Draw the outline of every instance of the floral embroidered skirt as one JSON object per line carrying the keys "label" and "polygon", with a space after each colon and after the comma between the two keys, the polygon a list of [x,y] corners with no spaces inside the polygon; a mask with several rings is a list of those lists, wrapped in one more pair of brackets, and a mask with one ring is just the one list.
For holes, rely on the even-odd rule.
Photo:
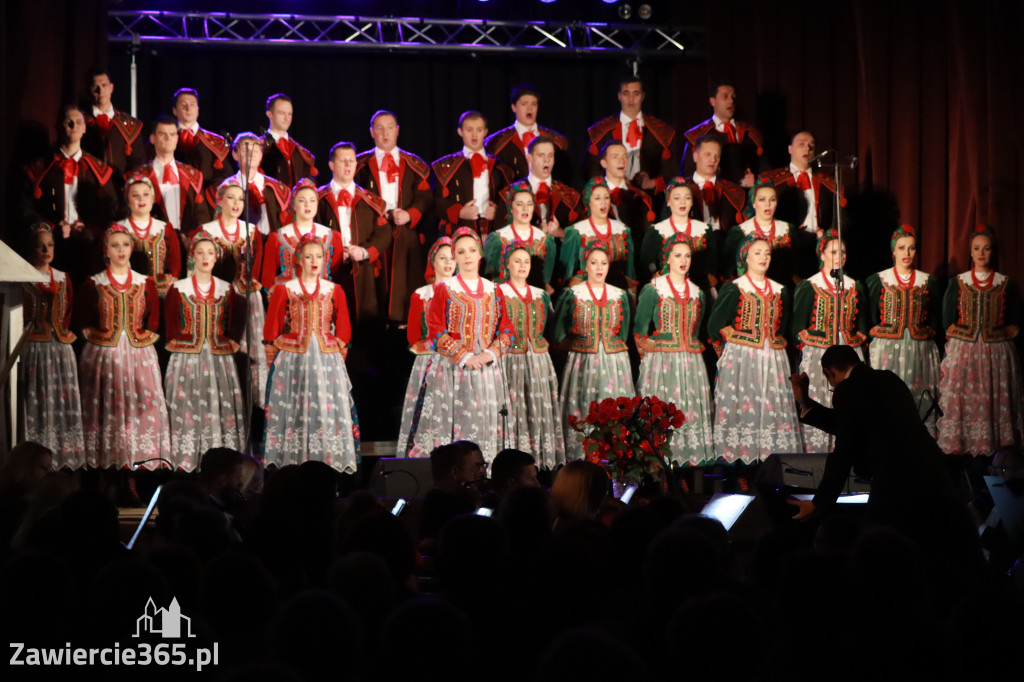
{"label": "floral embroidered skirt", "polygon": [[940,403],[944,414],[938,421],[938,443],[943,452],[980,455],[992,454],[1002,446],[1022,444],[1022,415],[1021,411],[1022,389],[1020,361],[1012,340],[993,343],[967,342],[957,339],[947,341],[946,355],[941,364]]}
{"label": "floral embroidered skirt", "polygon": [[[910,337],[909,331],[905,331],[902,339],[873,338],[870,344],[870,363],[873,368],[889,370],[898,375],[908,386],[918,406],[919,413],[923,419],[933,405],[933,399],[939,399],[940,362],[937,344],[932,340],[916,340]],[[929,432],[934,438],[937,433],[937,410],[931,410],[926,423]]]}
{"label": "floral embroidered skirt", "polygon": [[727,463],[741,462],[746,464],[764,460],[771,453],[801,452],[803,447],[796,408],[789,377],[791,373],[786,350],[761,349],[727,342],[717,364],[717,375],[715,389],[715,414],[714,435],[716,456]]}
{"label": "floral embroidered skirt", "polygon": [[579,434],[568,424],[568,417],[574,414],[584,419],[589,412],[591,402],[607,398],[634,397],[636,392],[632,379],[632,373],[628,352],[606,353],[602,346],[597,353],[569,352],[563,374],[559,401],[561,409],[561,426],[565,433],[566,460],[582,459],[584,455],[582,444],[578,438]]}
{"label": "floral embroidered skirt", "polygon": [[271,370],[267,391],[266,409],[265,464],[281,467],[310,460],[322,461],[341,472],[354,473],[359,460],[360,443],[356,408],[351,395],[351,387],[343,355],[339,353],[323,353],[314,338],[305,353],[278,351]]}
{"label": "floral embroidered skirt", "polygon": [[[808,374],[809,388],[808,394],[811,399],[826,407],[832,407],[832,389],[822,370],[821,363],[821,358],[826,349],[813,346],[804,346],[798,371]],[[834,448],[835,438],[823,430],[801,423],[801,430],[805,452],[818,453],[830,453]],[[863,346],[854,349],[862,359],[866,360]]]}
{"label": "floral embroidered skirt", "polygon": [[637,384],[638,394],[642,396],[655,396],[663,401],[674,403],[684,414],[685,420],[681,428],[674,430],[668,442],[667,459],[671,464],[695,466],[712,463],[715,458],[711,417],[712,411],[710,391],[706,368],[701,354],[684,352],[647,352],[641,362]]}
{"label": "floral embroidered skirt", "polygon": [[457,366],[445,357],[436,354],[431,357],[426,374],[419,420],[410,436],[414,448],[428,454],[437,446],[459,440],[467,440],[477,444],[488,463],[493,460],[498,451],[511,445],[513,440],[506,437],[503,420],[498,410],[508,405],[508,394],[499,367],[493,362],[480,369],[474,370]]}
{"label": "floral embroidered skirt", "polygon": [[399,433],[396,448],[396,457],[428,457],[430,453],[417,446],[410,438],[411,434],[417,431],[424,398],[426,373],[432,354],[416,355],[410,375],[404,400]]}
{"label": "floral embroidered skirt", "polygon": [[23,348],[18,371],[25,439],[39,443],[52,450],[55,467],[79,468],[85,464],[85,452],[80,391],[76,359],[72,345],[51,340],[26,342]]}
{"label": "floral embroidered skirt", "polygon": [[[154,345],[138,348],[131,345],[127,334],[122,333],[116,346],[110,347],[87,343],[82,352],[79,364],[79,375],[81,387],[83,428],[85,437],[86,466],[129,468],[133,462],[154,458],[171,459],[170,431],[159,363]],[[159,461],[146,464],[150,468],[160,467]]]}
{"label": "floral embroidered skirt", "polygon": [[565,450],[558,398],[558,381],[549,353],[528,352],[519,354],[506,354],[502,359],[506,378],[509,384],[510,401],[508,406],[510,431],[509,446],[528,452],[534,456],[539,468],[552,469],[565,461]]}
{"label": "floral embroidered skirt", "polygon": [[172,460],[177,467],[191,472],[198,466],[201,457],[209,448],[220,447],[239,449],[244,448],[244,411],[237,371],[233,354],[213,355],[208,344],[204,344],[200,353],[171,353],[165,379],[165,394],[168,406],[171,431]]}
{"label": "floral embroidered skirt", "polygon": [[251,371],[251,378],[252,400],[257,406],[263,402],[268,380],[269,368],[265,351],[262,343],[266,318],[261,294],[257,291],[248,293],[249,308],[247,330],[251,340],[251,349],[247,343],[246,334],[243,333],[239,343],[241,352],[249,357],[249,364]]}

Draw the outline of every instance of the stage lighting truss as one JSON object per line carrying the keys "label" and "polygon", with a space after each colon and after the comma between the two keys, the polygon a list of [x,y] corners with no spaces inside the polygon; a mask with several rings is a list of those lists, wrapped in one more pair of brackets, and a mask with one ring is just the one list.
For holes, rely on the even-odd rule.
{"label": "stage lighting truss", "polygon": [[629,56],[641,58],[705,57],[705,33],[704,28],[576,22],[571,23],[376,17],[141,11],[114,10],[109,13],[110,41],[179,44],[220,44],[236,46],[285,47],[308,47],[418,52],[503,53],[532,50],[569,55],[607,56]]}

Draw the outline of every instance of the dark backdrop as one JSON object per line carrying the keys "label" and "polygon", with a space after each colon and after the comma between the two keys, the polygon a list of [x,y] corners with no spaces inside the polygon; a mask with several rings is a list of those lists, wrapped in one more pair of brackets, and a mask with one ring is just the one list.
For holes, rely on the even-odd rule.
{"label": "dark backdrop", "polygon": [[[888,233],[901,221],[921,228],[922,269],[942,272],[966,268],[967,234],[976,222],[992,222],[1001,238],[1002,269],[1015,276],[1023,275],[1024,143],[1019,117],[1024,107],[1024,53],[1015,46],[1024,18],[1024,4],[1016,0],[891,0],[887,2],[831,3],[807,0],[775,3],[736,0],[697,10],[678,2],[673,22],[708,25],[707,61],[649,62],[640,66],[650,94],[647,109],[684,129],[707,116],[707,86],[719,78],[733,80],[740,94],[740,117],[755,120],[765,133],[772,165],[784,162],[787,134],[804,127],[814,131],[820,147],[860,156],[861,166],[849,174],[852,274],[863,275],[888,263]],[[171,91],[184,84],[200,89],[203,126],[231,132],[264,125],[264,98],[281,88],[295,97],[295,136],[322,159],[330,143],[345,137],[366,149],[369,113],[380,107],[396,110],[402,123],[401,145],[429,159],[460,147],[454,132],[458,113],[471,106],[485,111],[493,131],[511,122],[506,95],[512,85],[528,79],[544,90],[540,120],[570,136],[576,160],[584,150],[584,127],[615,110],[615,83],[625,64],[617,60],[524,56],[513,59],[334,52],[161,47],[154,55],[148,45],[140,60],[142,118],[168,110]],[[109,61],[117,84],[115,104],[127,109],[127,58],[121,45],[105,46],[105,1],[36,0],[3,4],[0,163],[8,225],[18,198],[16,190],[24,158],[52,133],[56,104],[81,92],[81,76],[91,64]]]}

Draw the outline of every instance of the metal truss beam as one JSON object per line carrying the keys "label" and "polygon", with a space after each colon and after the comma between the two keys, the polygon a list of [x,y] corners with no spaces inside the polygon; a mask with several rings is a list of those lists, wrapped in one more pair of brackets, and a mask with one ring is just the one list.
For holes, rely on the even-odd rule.
{"label": "metal truss beam", "polygon": [[109,12],[109,40],[113,42],[132,42],[176,44],[212,44],[261,47],[311,47],[379,51],[487,53],[512,53],[522,51],[541,51],[546,54],[664,59],[704,56],[705,34],[704,28],[576,22],[572,23],[343,16],[318,16],[200,12],[116,11]]}

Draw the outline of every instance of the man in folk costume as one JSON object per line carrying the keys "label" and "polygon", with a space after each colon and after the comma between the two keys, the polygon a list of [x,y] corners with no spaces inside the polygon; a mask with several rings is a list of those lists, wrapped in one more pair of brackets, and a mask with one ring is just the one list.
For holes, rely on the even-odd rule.
{"label": "man in folk costume", "polygon": [[384,199],[390,220],[394,227],[392,252],[387,261],[390,276],[388,320],[399,327],[406,323],[410,296],[415,289],[424,284],[424,218],[432,209],[434,199],[429,180],[430,168],[422,159],[398,147],[399,125],[395,114],[381,109],[371,116],[370,134],[375,143],[375,148],[357,155],[356,183]]}
{"label": "man in folk costume", "polygon": [[467,111],[461,115],[457,132],[465,144],[462,150],[433,161],[432,167],[437,183],[435,189],[435,212],[439,221],[439,227],[449,236],[459,227],[471,227],[483,238],[490,232],[502,226],[506,216],[506,210],[500,192],[513,181],[511,167],[485,151],[484,140],[487,135],[487,122],[483,114],[477,111]]}
{"label": "man in folk costume", "polygon": [[679,162],[676,146],[676,133],[673,126],[641,111],[645,95],[639,76],[627,76],[621,80],[618,94],[621,110],[618,116],[612,115],[595,123],[587,129],[590,143],[586,163],[587,177],[599,176],[604,165],[602,150],[612,140],[620,142],[627,152],[627,164],[625,175],[629,182],[651,194],[660,194],[664,192],[666,180],[674,176]]}
{"label": "man in folk costume", "polygon": [[[797,274],[803,277],[813,274],[817,265],[815,250],[816,241],[834,224],[836,187],[834,178],[826,173],[815,173],[810,161],[815,155],[816,148],[814,135],[807,131],[800,131],[793,136],[789,146],[790,164],[786,167],[775,169],[762,174],[759,182],[775,186],[778,196],[777,217],[800,229],[794,234],[797,265]],[[845,206],[845,198],[841,198],[840,204]]]}
{"label": "man in folk costume", "polygon": [[[694,206],[695,216],[716,230],[726,231],[731,227],[745,220],[742,212],[746,199],[746,192],[742,187],[720,176],[719,171],[721,144],[717,137],[705,136],[695,143],[693,151],[695,170],[687,180],[693,191],[695,199]],[[723,254],[722,257],[730,266],[736,254]]]}
{"label": "man in folk costume", "polygon": [[537,123],[540,95],[538,90],[531,85],[520,85],[513,89],[511,96],[511,109],[515,116],[513,125],[502,129],[487,137],[484,143],[488,153],[496,157],[512,168],[512,175],[516,180],[525,177],[529,171],[527,155],[530,142],[539,137],[546,137],[554,144],[557,164],[559,171],[556,177],[563,182],[572,184],[573,178],[572,162],[568,154],[568,139],[560,133]]}
{"label": "man in folk costume", "polygon": [[[527,154],[528,174],[524,179],[528,182],[534,194],[535,212],[542,230],[558,239],[562,239],[566,227],[579,220],[581,212],[580,203],[580,193],[571,187],[553,178],[552,174],[555,164],[555,152],[556,146],[552,140],[544,136],[532,139]],[[510,187],[506,187],[501,194],[502,201],[507,205],[509,198]]]}
{"label": "man in folk costume", "polygon": [[179,140],[179,132],[176,120],[165,115],[154,120],[149,138],[155,155],[152,161],[139,167],[136,171],[149,178],[155,191],[153,216],[168,223],[180,234],[183,241],[198,227],[212,219],[210,204],[204,199],[202,174],[195,168],[175,160],[174,156]]}
{"label": "man in folk costume", "polygon": [[334,273],[334,281],[341,285],[346,294],[353,329],[357,328],[357,321],[385,319],[388,301],[385,261],[393,242],[392,227],[387,218],[387,210],[383,199],[357,185],[354,181],[357,165],[355,144],[343,141],[334,145],[330,151],[329,167],[332,173],[332,181],[318,188],[319,201],[316,222],[341,232],[345,253],[339,272]]}
{"label": "man in folk costume", "polygon": [[81,150],[81,141],[86,129],[84,113],[75,105],[61,107],[57,122],[59,146],[52,155],[38,160],[25,168],[28,184],[21,213],[25,226],[44,221],[54,225],[55,256],[53,266],[67,272],[76,284],[101,267],[97,246],[117,212],[118,197],[113,181],[113,169],[101,160]]}
{"label": "man in folk costume", "polygon": [[91,99],[91,108],[84,111],[86,118],[86,132],[82,140],[82,148],[88,153],[102,160],[113,168],[119,191],[122,186],[122,179],[128,172],[144,163],[146,159],[143,134],[143,122],[127,113],[115,109],[111,101],[114,85],[106,69],[93,69],[86,75],[86,83]]}
{"label": "man in folk costume", "polygon": [[[600,167],[611,194],[611,216],[629,227],[635,245],[642,244],[647,231],[656,218],[651,196],[626,180],[629,163],[628,151],[624,143],[612,138],[601,147]],[[649,273],[644,273],[637,269],[643,279],[641,283],[645,283]],[[639,266],[639,245],[635,249],[637,256],[636,266]]]}
{"label": "man in folk costume", "polygon": [[232,149],[228,141],[223,137],[200,127],[198,123],[199,107],[197,90],[190,88],[182,88],[175,92],[172,112],[177,120],[179,128],[179,139],[175,154],[176,159],[197,169],[203,174],[203,187],[216,189],[223,180],[233,174],[233,168],[228,157]]}
{"label": "man in folk costume", "polygon": [[292,187],[302,178],[314,178],[319,174],[315,166],[315,157],[310,151],[290,137],[289,132],[293,117],[293,105],[290,96],[284,93],[277,93],[268,97],[266,112],[270,127],[264,137],[264,154],[261,169],[262,173]]}
{"label": "man in folk costume", "polygon": [[734,86],[727,83],[720,83],[711,90],[709,102],[713,109],[713,116],[684,132],[685,145],[683,153],[681,175],[688,176],[696,170],[692,160],[692,154],[699,139],[709,135],[718,138],[722,146],[721,159],[721,172],[723,177],[746,188],[752,187],[757,175],[765,170],[763,158],[763,136],[752,124],[735,120],[736,95]]}

